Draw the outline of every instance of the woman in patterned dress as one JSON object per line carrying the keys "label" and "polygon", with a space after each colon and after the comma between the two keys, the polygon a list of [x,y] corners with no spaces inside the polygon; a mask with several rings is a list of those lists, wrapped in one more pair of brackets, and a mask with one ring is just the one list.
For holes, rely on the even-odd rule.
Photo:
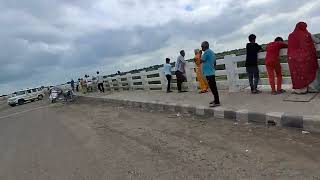
{"label": "woman in patterned dress", "polygon": [[208,85],[207,81],[203,78],[203,75],[201,69],[201,59],[202,51],[198,49],[197,49],[193,52],[195,52],[195,56],[194,61],[196,65],[196,69],[197,79],[199,83],[200,88],[200,92],[198,93],[204,93],[208,92]]}
{"label": "woman in patterned dress", "polygon": [[292,81],[293,89],[293,93],[304,94],[310,92],[319,92],[320,88],[320,77],[319,68],[316,49],[314,43],[320,40],[314,37],[308,32],[307,28],[307,24],[304,22],[299,22],[296,26],[295,30],[289,35],[288,42],[288,62]]}

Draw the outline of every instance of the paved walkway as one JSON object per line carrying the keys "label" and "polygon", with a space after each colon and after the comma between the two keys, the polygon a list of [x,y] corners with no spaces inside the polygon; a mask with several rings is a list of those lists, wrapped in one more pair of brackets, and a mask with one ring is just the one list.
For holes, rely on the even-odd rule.
{"label": "paved walkway", "polygon": [[[282,112],[306,116],[311,115],[320,115],[320,95],[318,94],[314,99],[309,102],[290,102],[283,100],[291,94],[287,93],[281,95],[273,96],[268,92],[264,92],[261,94],[253,95],[248,92],[232,93],[225,91],[220,91],[220,96],[223,109],[224,108],[237,110],[246,109],[253,112],[265,113],[268,112]],[[199,105],[208,106],[209,102],[212,101],[213,97],[211,93],[203,94],[199,94],[195,92],[182,93],[178,93],[174,92],[169,94],[161,91],[124,91],[122,92],[116,92],[101,94],[103,93],[93,93],[85,95],[90,96],[105,98],[120,99],[124,99],[136,101],[152,101],[174,103],[180,104]]]}

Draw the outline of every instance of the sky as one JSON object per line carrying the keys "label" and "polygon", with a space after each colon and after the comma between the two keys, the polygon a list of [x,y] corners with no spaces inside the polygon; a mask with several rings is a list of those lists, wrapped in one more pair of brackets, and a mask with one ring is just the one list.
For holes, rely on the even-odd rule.
{"label": "sky", "polygon": [[308,28],[311,33],[320,33],[320,0],[182,0],[74,0],[0,0],[0,94],[7,94],[20,89],[61,83],[82,77],[86,74],[94,75],[97,70],[106,75],[121,71],[126,71],[147,66],[164,63],[164,59],[168,57],[175,61],[181,49],[186,50],[186,58],[193,58],[193,49],[200,48],[201,41],[208,40],[215,53],[245,47],[248,35],[252,33],[256,34],[258,43],[266,43],[271,41],[277,36],[281,36],[286,39],[293,30],[297,22],[304,21],[308,23]]}

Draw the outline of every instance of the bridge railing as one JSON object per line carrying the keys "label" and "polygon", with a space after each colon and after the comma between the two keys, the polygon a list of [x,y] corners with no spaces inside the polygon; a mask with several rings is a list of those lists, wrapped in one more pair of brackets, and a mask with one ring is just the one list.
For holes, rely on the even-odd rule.
{"label": "bridge railing", "polygon": [[[117,91],[140,90],[161,90],[166,91],[167,82],[166,78],[163,72],[163,68],[159,68],[159,69],[148,71],[143,70],[137,73],[132,74],[128,73],[124,75],[117,75],[113,77],[108,77],[104,78],[105,89],[109,91]],[[237,92],[244,88],[250,86],[246,74],[246,69],[243,65],[245,61],[246,57],[245,55],[238,56],[234,55],[228,55],[221,59],[217,59],[217,67],[216,74],[217,84],[220,89],[227,89],[231,92]],[[188,62],[186,66],[186,72],[187,82],[185,83],[183,88],[187,89],[190,91],[197,91],[199,87],[198,86],[195,69],[195,64],[192,62]],[[282,69],[284,73],[283,84],[291,85],[291,81],[289,67],[287,63],[281,63]],[[268,85],[269,82],[266,76],[267,71],[265,65],[259,65],[260,74],[262,75],[261,81],[261,85]],[[178,87],[176,85],[175,66],[172,69],[173,74],[172,77],[173,78],[171,86],[174,90]],[[258,59],[265,59],[266,55],[266,52],[262,52],[258,54]],[[280,56],[287,56],[287,48],[280,51]],[[317,51],[320,51],[320,43],[316,47]]]}

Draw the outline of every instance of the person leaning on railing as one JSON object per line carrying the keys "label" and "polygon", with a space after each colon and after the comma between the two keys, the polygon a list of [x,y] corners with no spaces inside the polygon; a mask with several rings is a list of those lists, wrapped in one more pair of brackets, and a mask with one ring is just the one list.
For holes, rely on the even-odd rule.
{"label": "person leaning on railing", "polygon": [[[283,48],[289,47],[288,46],[281,37],[278,37],[274,40],[275,41],[268,44],[266,50],[266,56],[265,63],[268,74],[269,81],[272,91],[272,95],[275,95],[280,94],[285,92],[282,88],[282,71],[279,57],[280,51]],[[276,73],[277,81],[277,87],[276,89],[275,82],[275,75]]]}

